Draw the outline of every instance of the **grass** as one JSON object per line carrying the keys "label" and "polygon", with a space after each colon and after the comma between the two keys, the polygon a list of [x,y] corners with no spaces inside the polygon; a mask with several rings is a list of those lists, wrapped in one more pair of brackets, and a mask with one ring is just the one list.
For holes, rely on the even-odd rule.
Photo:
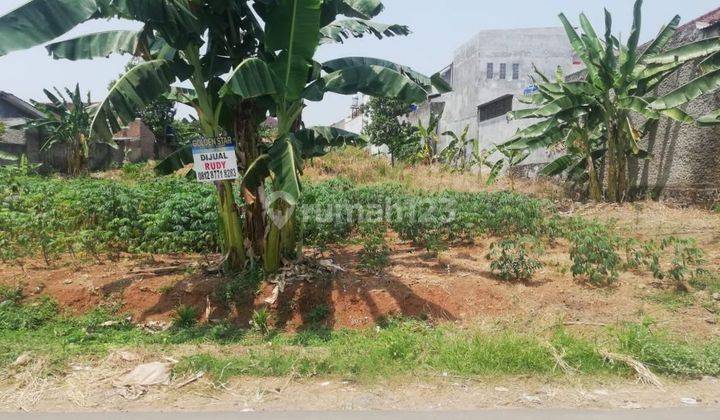
{"label": "grass", "polygon": [[662,291],[646,297],[647,300],[658,304],[671,311],[677,311],[686,308],[692,307],[695,303],[695,297],[689,293],[673,291]]}
{"label": "grass", "polygon": [[[204,371],[219,382],[235,376],[273,377],[294,374],[305,376],[338,376],[370,381],[380,378],[402,377],[410,375],[448,375],[464,377],[478,377],[512,375],[554,376],[563,374],[553,356],[551,347],[582,375],[628,376],[632,374],[625,366],[606,363],[600,355],[600,348],[633,356],[658,373],[683,377],[720,374],[720,342],[681,340],[657,329],[650,322],[624,325],[609,329],[598,329],[590,338],[573,334],[560,327],[541,334],[499,327],[494,329],[460,328],[451,324],[436,326],[413,320],[390,320],[383,328],[330,331],[320,327],[295,334],[246,330],[229,324],[181,326],[156,334],[143,332],[107,309],[98,309],[82,317],[63,317],[49,299],[42,299],[34,304],[23,305],[7,304],[0,306],[0,319],[16,322],[0,324],[0,367],[7,367],[21,354],[28,351],[47,360],[47,373],[63,374],[70,362],[82,358],[98,359],[117,348],[149,348],[171,355],[175,344],[213,344],[214,351],[183,357],[176,367],[176,374]],[[110,326],[104,326],[108,320],[117,321]]]}

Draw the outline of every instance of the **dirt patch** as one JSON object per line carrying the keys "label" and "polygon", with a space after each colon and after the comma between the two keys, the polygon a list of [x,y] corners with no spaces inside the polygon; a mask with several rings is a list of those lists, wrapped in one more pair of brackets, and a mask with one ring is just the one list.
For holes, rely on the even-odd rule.
{"label": "dirt patch", "polygon": [[[330,275],[312,276],[289,282],[271,309],[273,325],[292,331],[320,324],[333,328],[363,328],[373,326],[395,316],[462,323],[511,323],[524,330],[544,329],[563,322],[580,329],[583,324],[597,325],[639,321],[649,316],[661,323],[663,327],[684,334],[691,333],[706,337],[720,337],[716,316],[703,307],[703,299],[710,299],[700,292],[691,304],[671,309],[649,298],[659,293],[656,282],[649,273],[623,273],[616,287],[608,289],[596,289],[576,282],[569,272],[570,263],[566,244],[560,243],[554,248],[548,248],[542,258],[545,267],[528,283],[510,283],[500,280],[492,273],[486,256],[491,239],[474,245],[458,246],[434,256],[406,242],[394,241],[389,266],[380,274],[368,273],[359,268],[358,248],[354,246],[335,247],[314,259],[329,258],[346,271]],[[200,256],[157,256],[151,259],[127,255],[117,261],[100,264],[74,264],[67,261],[49,269],[40,263],[26,266],[24,271],[15,266],[3,266],[0,275],[0,284],[23,284],[27,296],[50,295],[71,313],[82,314],[101,304],[116,305],[136,322],[170,320],[179,305],[189,305],[197,308],[203,322],[228,316],[240,325],[247,325],[253,311],[268,305],[264,302],[272,296],[275,284],[265,284],[258,293],[228,309],[216,293],[220,284],[228,279],[204,272],[205,259]],[[711,253],[711,261],[717,262],[717,254]]]}

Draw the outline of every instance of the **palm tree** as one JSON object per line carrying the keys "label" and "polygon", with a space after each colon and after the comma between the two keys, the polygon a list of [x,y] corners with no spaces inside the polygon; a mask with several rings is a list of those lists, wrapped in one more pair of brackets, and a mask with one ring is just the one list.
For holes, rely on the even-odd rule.
{"label": "palm tree", "polygon": [[[541,118],[545,120],[518,132],[505,146],[517,149],[535,149],[565,143],[570,153],[553,162],[544,173],[587,171],[592,198],[600,200],[598,168],[599,160],[605,165],[605,193],[608,200],[620,202],[626,198],[629,185],[628,156],[644,158],[648,155],[639,145],[640,139],[664,116],[683,123],[693,123],[694,119],[678,107],[704,93],[708,93],[720,86],[720,67],[715,67],[720,60],[720,38],[714,38],[691,43],[668,51],[667,46],[675,34],[680,20],[678,15],[661,29],[657,37],[645,47],[639,46],[642,17],[641,12],[643,1],[637,0],[634,6],[634,20],[627,43],[623,45],[612,33],[612,16],[605,10],[605,34],[601,39],[584,14],[580,15],[580,34],[562,13],[560,17],[572,46],[585,65],[587,75],[583,81],[567,82],[561,77],[554,81],[537,72],[537,84],[540,91],[527,101],[535,107],[510,113],[512,118]],[[656,88],[684,64],[697,59],[705,59],[701,67],[705,73],[695,80],[662,97],[655,96]],[[637,126],[637,117],[641,117],[647,122]]]}

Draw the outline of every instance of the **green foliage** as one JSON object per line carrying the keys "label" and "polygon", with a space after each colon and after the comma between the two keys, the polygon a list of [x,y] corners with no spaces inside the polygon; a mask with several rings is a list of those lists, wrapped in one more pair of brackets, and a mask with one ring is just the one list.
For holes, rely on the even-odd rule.
{"label": "green foliage", "polygon": [[[27,350],[49,361],[50,369],[63,373],[74,357],[92,355],[103,357],[111,350],[149,346],[154,349],[180,344],[234,344],[228,347],[217,346],[212,354],[198,354],[182,359],[174,373],[205,371],[217,382],[236,376],[286,376],[292,373],[305,376],[332,375],[362,379],[443,373],[465,377],[508,375],[558,375],[557,363],[547,346],[548,338],[501,327],[494,330],[457,327],[453,325],[434,326],[418,321],[393,320],[383,327],[363,330],[309,330],[296,334],[267,334],[267,327],[251,332],[226,323],[175,328],[159,333],[149,333],[133,326],[113,307],[101,307],[81,317],[65,317],[58,313],[57,305],[47,298],[25,303],[0,303],[0,368],[8,365]],[[618,326],[608,331],[598,330],[600,340],[590,340],[576,336],[562,329],[553,331],[548,341],[572,368],[584,375],[606,374],[625,376],[633,374],[628,368],[607,363],[599,354],[600,348],[634,357],[656,373],[689,377],[720,374],[720,344],[717,340],[677,338],[646,322]],[[312,320],[318,324],[328,316],[329,308],[321,306],[311,313]],[[259,310],[253,318],[255,325],[268,326],[269,313]],[[238,354],[238,345],[248,349]]]}
{"label": "green foliage", "polygon": [[[595,31],[586,15],[581,14],[579,26],[570,22],[562,13],[560,17],[571,46],[586,67],[584,80],[567,82],[560,68],[553,80],[537,70],[534,79],[538,92],[523,101],[534,107],[512,112],[511,117],[521,119],[543,119],[521,130],[503,146],[529,152],[545,148],[562,148],[565,154],[546,167],[541,173],[545,175],[567,174],[571,181],[581,185],[588,184],[591,198],[598,201],[602,199],[598,168],[605,167],[605,197],[611,201],[623,201],[628,197],[629,181],[628,156],[646,160],[650,154],[641,148],[641,139],[655,127],[660,119],[667,117],[682,123],[693,123],[694,119],[679,107],[701,95],[717,90],[720,73],[712,65],[717,59],[720,49],[717,42],[705,40],[689,43],[670,49],[681,18],[677,16],[661,28],[656,39],[642,49],[639,45],[642,20],[642,0],[635,0],[632,26],[625,46],[613,35],[612,16],[606,11],[604,32]],[[662,97],[657,97],[657,87],[685,64],[698,59],[708,59],[700,66],[704,74]],[[640,119],[646,122],[640,126],[634,122]],[[710,117],[704,122],[711,123],[714,118]]]}
{"label": "green foliage", "polygon": [[363,134],[368,137],[369,141],[376,146],[387,146],[392,158],[409,163],[418,163],[422,158],[422,147],[419,139],[416,135],[416,128],[407,122],[400,122],[398,117],[410,113],[410,107],[407,103],[397,99],[377,98],[372,98],[366,106],[365,111],[368,121],[363,130]]}
{"label": "green foliage", "polygon": [[322,323],[327,320],[331,313],[330,308],[324,304],[320,304],[311,310],[307,315],[307,319],[309,323],[314,325],[318,325]]}
{"label": "green foliage", "polygon": [[0,304],[7,302],[11,302],[17,304],[23,299],[23,289],[22,285],[11,286],[7,285],[0,285]]}
{"label": "green foliage", "polygon": [[642,243],[635,241],[629,241],[627,245],[627,266],[631,268],[644,268],[651,272],[656,279],[660,280],[671,279],[678,290],[687,291],[687,281],[692,278],[705,273],[703,266],[705,262],[704,253],[697,245],[695,240],[670,236],[658,241],[649,241]]}
{"label": "green foliage", "polygon": [[373,272],[380,271],[389,264],[390,247],[387,242],[386,236],[387,232],[387,226],[383,223],[362,223],[359,227],[360,242],[363,248],[360,253],[360,267],[366,270]]}
{"label": "green foliage", "polygon": [[46,151],[56,145],[64,145],[68,148],[67,159],[67,169],[70,174],[77,175],[86,171],[89,157],[90,146],[94,141],[90,134],[91,119],[90,110],[92,104],[89,91],[84,101],[78,83],[74,90],[65,89],[66,97],[55,87],[55,95],[45,88],[44,92],[49,101],[48,103],[32,101],[33,105],[45,116],[28,122],[23,125],[23,129],[37,129],[45,139],[41,149]]}
{"label": "green foliage", "polygon": [[198,320],[199,313],[197,309],[191,306],[187,305],[180,305],[175,311],[173,315],[172,322],[173,327],[179,329],[185,329],[190,328],[196,325]]}
{"label": "green foliage", "polygon": [[0,303],[0,331],[5,330],[17,331],[20,330],[33,330],[41,327],[51,320],[55,319],[59,312],[58,303],[48,298],[44,297],[32,302],[26,304],[13,300],[5,300]]}
{"label": "green foliage", "polygon": [[253,312],[251,321],[250,321],[252,329],[263,334],[268,334],[270,330],[270,313],[266,308],[262,308]]}
{"label": "green foliage", "polygon": [[95,257],[100,253],[135,252],[167,253],[178,252],[212,252],[218,249],[216,234],[217,228],[217,216],[214,196],[207,194],[209,187],[175,178],[129,183],[81,178],[69,180],[28,176],[14,177],[15,188],[0,188],[0,260],[9,261],[40,255],[44,256],[48,263],[59,253],[85,253]]}
{"label": "green foliage", "polygon": [[6,125],[2,122],[0,122],[0,137],[5,134],[6,130]]}
{"label": "green foliage", "polygon": [[245,301],[249,296],[253,296],[261,285],[265,277],[262,267],[256,264],[252,264],[244,270],[244,271],[221,283],[217,292],[219,298],[229,309],[233,303],[240,303]]}
{"label": "green foliage", "polygon": [[534,249],[534,244],[527,238],[521,238],[517,239],[505,239],[492,244],[490,248],[490,253],[486,256],[491,261],[491,269],[497,273],[501,279],[508,281],[531,280],[535,272],[544,266],[541,262],[535,258],[537,255]]}
{"label": "green foliage", "polygon": [[589,224],[583,227],[578,227],[569,232],[571,243],[570,255],[573,262],[572,271],[574,277],[585,277],[591,284],[602,286],[611,284],[618,280],[621,260],[617,252],[619,245],[619,240],[604,227],[596,224]]}
{"label": "green foliage", "polygon": [[674,340],[665,332],[656,332],[651,321],[645,321],[640,324],[629,324],[617,332],[620,352],[632,355],[644,363],[652,370],[657,373],[689,377],[697,377],[705,375],[716,376],[720,373],[720,343],[710,342],[700,346],[682,341]]}

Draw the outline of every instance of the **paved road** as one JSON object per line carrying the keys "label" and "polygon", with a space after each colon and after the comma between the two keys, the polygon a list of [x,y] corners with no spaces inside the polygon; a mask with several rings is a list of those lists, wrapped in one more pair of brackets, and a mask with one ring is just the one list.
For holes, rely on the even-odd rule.
{"label": "paved road", "polygon": [[446,412],[285,412],[243,413],[239,412],[169,413],[94,413],[71,414],[27,413],[18,414],[0,413],[0,419],[5,420],[203,420],[344,420],[467,420],[475,419],[522,420],[716,420],[720,419],[720,410],[686,409],[662,409],[658,410],[596,411],[578,410],[522,410]]}

